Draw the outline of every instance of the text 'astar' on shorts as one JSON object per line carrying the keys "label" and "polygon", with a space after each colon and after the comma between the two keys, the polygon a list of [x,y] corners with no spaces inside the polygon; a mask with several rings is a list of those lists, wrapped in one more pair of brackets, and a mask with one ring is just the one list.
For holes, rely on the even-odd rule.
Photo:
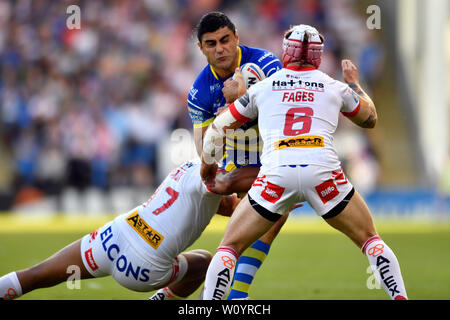
{"label": "text 'astar' on shorts", "polygon": [[317,136],[297,136],[299,137],[294,137],[285,139],[275,142],[274,148],[277,149],[292,148],[305,148],[320,147],[324,147],[324,141],[323,137]]}
{"label": "text 'astar' on shorts", "polygon": [[139,215],[137,210],[130,215],[126,219],[127,223],[151,246],[155,249],[157,249],[165,237],[163,236],[148,225]]}

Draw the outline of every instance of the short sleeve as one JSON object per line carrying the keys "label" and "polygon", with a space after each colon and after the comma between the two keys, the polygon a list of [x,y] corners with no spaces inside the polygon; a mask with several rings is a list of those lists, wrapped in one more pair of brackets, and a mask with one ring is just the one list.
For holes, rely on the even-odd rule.
{"label": "short sleeve", "polygon": [[342,102],[341,111],[344,116],[350,117],[354,116],[358,113],[360,106],[360,99],[357,93],[347,85],[343,83],[342,82],[340,88],[339,92],[342,99]]}
{"label": "short sleeve", "polygon": [[256,104],[254,103],[255,99],[255,91],[253,86],[240,98],[230,105],[229,109],[233,116],[236,120],[242,123],[246,123],[258,117],[258,110]]}
{"label": "short sleeve", "polygon": [[267,54],[263,56],[263,58],[259,64],[259,65],[266,76],[267,77],[269,77],[277,71],[282,69],[282,66],[280,61],[275,55],[271,53],[267,53]]}
{"label": "short sleeve", "polygon": [[201,99],[199,89],[194,86],[190,90],[188,96],[187,102],[188,112],[192,122],[194,128],[202,128],[207,126],[214,121],[215,115],[210,111],[210,107],[205,104]]}

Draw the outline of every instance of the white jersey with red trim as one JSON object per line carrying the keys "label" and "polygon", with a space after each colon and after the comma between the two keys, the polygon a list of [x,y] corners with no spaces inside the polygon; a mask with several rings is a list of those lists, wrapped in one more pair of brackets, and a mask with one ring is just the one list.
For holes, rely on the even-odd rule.
{"label": "white jersey with red trim", "polygon": [[192,244],[201,234],[206,227],[217,210],[221,200],[221,196],[208,191],[201,179],[200,172],[200,162],[187,162],[172,171],[161,184],[150,199],[144,204],[133,209],[127,213],[118,216],[115,220],[121,231],[138,252],[153,263],[162,265],[173,262],[174,258]]}
{"label": "white jersey with red trim", "polygon": [[246,122],[258,117],[258,125],[264,146],[261,158],[262,166],[267,169],[284,165],[313,164],[335,169],[339,167],[340,163],[333,144],[333,134],[337,128],[340,111],[347,116],[354,116],[359,111],[359,97],[347,84],[333,79],[321,71],[312,68],[294,69],[285,68],[251,87],[246,94],[230,106],[230,111],[236,119],[242,122]]}

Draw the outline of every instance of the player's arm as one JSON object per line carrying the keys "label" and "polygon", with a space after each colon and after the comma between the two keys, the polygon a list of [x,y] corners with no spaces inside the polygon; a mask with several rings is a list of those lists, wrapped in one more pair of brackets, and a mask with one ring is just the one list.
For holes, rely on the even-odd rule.
{"label": "player's arm", "polygon": [[218,159],[217,151],[223,150],[225,135],[227,130],[234,130],[240,127],[245,123],[256,117],[255,109],[250,107],[249,104],[250,100],[248,90],[247,93],[237,101],[231,104],[224,112],[217,116],[211,125],[209,126],[204,135],[203,150],[201,157],[202,162],[201,175],[203,180],[209,187],[213,187],[215,184],[215,178],[218,166],[217,163],[220,159]]}
{"label": "player's arm", "polygon": [[[196,150],[198,155],[201,156],[201,153],[203,145],[203,137],[209,125],[214,120],[214,114],[208,110],[209,107],[203,101],[198,98],[193,98],[189,95],[187,102],[188,112],[192,122],[193,127],[194,141]],[[201,95],[199,94],[197,89],[197,95]]]}
{"label": "player's arm", "polygon": [[234,192],[239,193],[244,193],[248,191],[252,185],[257,176],[259,172],[259,167],[244,167],[238,168],[230,172],[225,172],[225,171],[217,173],[215,180],[215,185],[212,187],[210,187],[210,191],[219,194],[226,195],[230,194]]}
{"label": "player's arm", "polygon": [[375,106],[372,100],[362,89],[359,83],[358,70],[354,64],[349,60],[342,60],[342,68],[344,80],[349,86],[359,97],[359,107],[353,112],[346,116],[354,123],[364,128],[372,128],[375,126],[377,118],[377,114]]}
{"label": "player's arm", "polygon": [[[201,156],[201,155],[203,147],[203,141],[205,133],[208,128],[208,126],[204,126],[206,127],[196,128],[194,126],[194,138],[196,150],[200,158]],[[229,108],[227,103],[225,106],[219,108],[217,112],[217,115],[219,115]]]}
{"label": "player's arm", "polygon": [[195,145],[196,150],[199,157],[201,157],[203,146],[203,138],[205,133],[208,128],[208,126],[204,127],[198,128],[194,128],[193,130]]}

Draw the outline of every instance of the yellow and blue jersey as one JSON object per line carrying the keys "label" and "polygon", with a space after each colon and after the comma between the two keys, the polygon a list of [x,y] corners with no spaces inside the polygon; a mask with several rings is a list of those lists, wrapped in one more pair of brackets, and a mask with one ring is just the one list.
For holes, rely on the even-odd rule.
{"label": "yellow and blue jersey", "polygon": [[[189,114],[194,128],[202,128],[208,126],[214,120],[219,108],[224,106],[226,102],[222,92],[224,82],[229,78],[219,78],[209,63],[200,73],[189,92],[187,101]],[[260,160],[259,155],[261,147],[256,119],[244,125],[241,130],[237,130],[233,136],[227,137],[225,152],[221,167],[226,171],[230,171],[243,166],[260,166]],[[274,73],[282,68],[280,61],[274,54],[266,50],[239,45],[238,47],[239,55],[238,66],[248,63],[255,63],[261,68],[267,78]]]}

